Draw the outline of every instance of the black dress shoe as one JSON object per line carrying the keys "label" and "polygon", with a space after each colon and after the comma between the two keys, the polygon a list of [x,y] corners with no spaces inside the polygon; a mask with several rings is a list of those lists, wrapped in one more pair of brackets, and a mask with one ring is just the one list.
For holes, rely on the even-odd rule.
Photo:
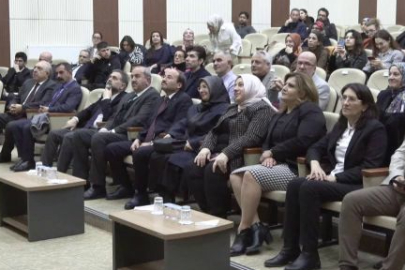
{"label": "black dress shoe", "polygon": [[9,167],[10,169],[10,170],[14,171],[15,168],[23,163],[23,160],[20,160],[16,162],[16,163]]}
{"label": "black dress shoe", "polygon": [[310,252],[302,251],[300,255],[294,262],[290,264],[285,267],[285,270],[311,270],[320,269],[321,265],[319,256],[318,252]]}
{"label": "black dress shoe", "polygon": [[232,257],[241,255],[245,253],[247,246],[251,246],[252,242],[253,232],[251,228],[248,228],[243,230],[238,234],[237,234],[232,245],[230,249],[230,256]]}
{"label": "black dress shoe", "polygon": [[92,186],[94,187],[90,187],[85,193],[84,191],[84,200],[91,200],[95,199],[104,198],[106,195],[106,191],[104,187],[100,187]]}
{"label": "black dress shoe", "polygon": [[266,260],[264,264],[266,268],[267,267],[280,267],[286,265],[290,262],[294,261],[300,254],[300,252],[299,248],[283,248],[279,253],[278,255],[270,259]]}
{"label": "black dress shoe", "polygon": [[27,171],[31,169],[35,169],[35,162],[31,161],[24,161],[19,164],[18,164],[14,167],[14,171],[16,172]]}
{"label": "black dress shoe", "polygon": [[147,194],[136,194],[132,199],[125,204],[124,208],[127,210],[133,209],[133,208],[137,206],[141,206],[150,204],[149,198]]}
{"label": "black dress shoe", "polygon": [[122,186],[119,186],[117,190],[109,194],[107,194],[106,199],[109,200],[116,200],[126,198],[130,198],[134,195],[134,191]]}
{"label": "black dress shoe", "polygon": [[256,254],[260,252],[260,248],[262,245],[264,241],[268,244],[273,241],[273,239],[270,233],[270,229],[267,226],[260,222],[259,222],[252,225],[253,234],[253,238],[252,245],[246,248],[246,255],[251,255]]}

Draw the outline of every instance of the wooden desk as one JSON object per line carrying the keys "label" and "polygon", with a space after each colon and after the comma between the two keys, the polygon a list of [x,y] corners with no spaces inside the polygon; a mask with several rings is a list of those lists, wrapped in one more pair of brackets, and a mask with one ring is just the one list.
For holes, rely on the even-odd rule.
{"label": "wooden desk", "polygon": [[8,224],[28,234],[28,241],[35,241],[83,233],[84,233],[84,211],[83,188],[85,181],[81,179],[65,174],[58,172],[58,179],[67,179],[69,183],[53,185],[47,183],[47,179],[36,176],[29,175],[25,172],[13,172],[4,166],[0,166],[0,226]]}
{"label": "wooden desk", "polygon": [[[233,222],[227,220],[221,219],[218,225],[214,227],[206,227],[191,225],[181,225],[177,222],[165,219],[163,216],[156,216],[147,211],[129,210],[110,214],[113,224],[113,270],[127,270],[125,269],[142,270],[221,270],[230,269],[230,255],[229,250],[230,238],[229,234],[233,226]],[[194,222],[211,220],[218,218],[196,211],[192,211],[192,219]]]}

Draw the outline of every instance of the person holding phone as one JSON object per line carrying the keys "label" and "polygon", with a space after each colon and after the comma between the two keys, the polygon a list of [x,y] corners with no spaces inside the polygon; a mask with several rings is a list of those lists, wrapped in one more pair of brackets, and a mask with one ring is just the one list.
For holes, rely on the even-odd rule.
{"label": "person holding phone", "polygon": [[357,269],[357,253],[362,233],[362,223],[363,217],[368,216],[386,215],[396,217],[397,221],[396,227],[392,239],[388,254],[383,260],[381,269],[401,270],[405,262],[405,221],[405,140],[400,147],[395,152],[391,159],[389,170],[389,175],[384,180],[380,186],[372,187],[358,190],[348,194],[343,200],[339,221],[339,245],[340,251],[339,266],[340,270]]}
{"label": "person holding phone", "polygon": [[362,43],[361,34],[354,30],[350,30],[345,33],[345,38],[340,39],[338,45],[335,49],[333,54],[330,58],[329,71],[332,72],[337,69],[344,68],[350,68],[363,69],[367,62],[367,55],[362,47]]}
{"label": "person holding phone", "polygon": [[400,48],[394,39],[388,31],[384,30],[380,30],[376,32],[373,38],[374,43],[373,54],[374,58],[370,58],[366,65],[364,66],[363,71],[370,75],[376,70],[385,69],[389,68],[392,63],[397,62],[402,62],[404,58],[404,55],[400,49]]}

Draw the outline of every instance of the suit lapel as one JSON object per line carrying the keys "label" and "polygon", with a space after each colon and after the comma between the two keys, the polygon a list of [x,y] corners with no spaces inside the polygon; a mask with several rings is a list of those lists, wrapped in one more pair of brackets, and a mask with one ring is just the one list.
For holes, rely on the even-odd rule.
{"label": "suit lapel", "polygon": [[361,130],[355,130],[351,140],[350,141],[350,142],[345,155],[345,160],[346,158],[346,157],[350,156],[350,152],[352,151],[353,147],[354,147],[361,136],[363,132],[363,129],[359,129]]}

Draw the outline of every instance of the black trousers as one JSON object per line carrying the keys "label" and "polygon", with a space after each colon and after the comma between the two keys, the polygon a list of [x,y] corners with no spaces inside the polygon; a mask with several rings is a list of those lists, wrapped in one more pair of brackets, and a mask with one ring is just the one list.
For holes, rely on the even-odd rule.
{"label": "black trousers", "polygon": [[123,160],[127,155],[133,154],[130,148],[132,143],[131,141],[125,140],[127,141],[113,142],[106,146],[104,154],[107,161],[110,164],[111,174],[114,182],[119,184],[129,189],[133,189],[133,186],[129,178],[127,171],[127,167]]}
{"label": "black trousers", "polygon": [[[30,129],[31,125],[31,120],[25,119],[19,119],[21,120],[12,121],[8,123],[6,127],[5,136],[6,136],[4,145],[2,151],[2,155],[10,155],[13,148],[11,145],[12,141],[16,145],[18,152],[18,156],[24,161],[29,161],[34,162],[34,152],[35,140],[32,134]],[[9,139],[10,133],[13,138],[11,141]]]}
{"label": "black trousers", "polygon": [[41,160],[45,166],[52,167],[55,156],[56,157],[59,148],[61,149],[60,154],[58,158],[58,171],[62,172],[66,172],[73,157],[73,142],[72,140],[74,131],[72,131],[69,129],[59,129],[50,131],[47,137],[45,144],[44,149],[41,156]]}
{"label": "black trousers", "polygon": [[144,146],[137,149],[137,150],[132,153],[133,160],[134,176],[135,176],[134,187],[138,192],[139,193],[144,194],[147,192],[149,176],[149,162],[151,157],[154,152],[154,150],[153,146]]}
{"label": "black trousers", "polygon": [[227,184],[229,177],[229,167],[227,173],[223,173],[218,169],[214,172],[212,172],[213,161],[203,167],[199,167],[194,163],[185,169],[184,172],[190,191],[203,211],[216,216],[225,217],[227,212],[230,208],[231,204],[231,193]]}
{"label": "black trousers", "polygon": [[284,247],[291,248],[299,248],[300,242],[303,247],[303,251],[312,252],[317,252],[319,233],[319,220],[321,204],[325,202],[341,201],[347,193],[361,188],[361,185],[356,185],[344,184],[333,182],[306,180],[306,178],[296,178],[289,183],[287,187],[284,229]]}

